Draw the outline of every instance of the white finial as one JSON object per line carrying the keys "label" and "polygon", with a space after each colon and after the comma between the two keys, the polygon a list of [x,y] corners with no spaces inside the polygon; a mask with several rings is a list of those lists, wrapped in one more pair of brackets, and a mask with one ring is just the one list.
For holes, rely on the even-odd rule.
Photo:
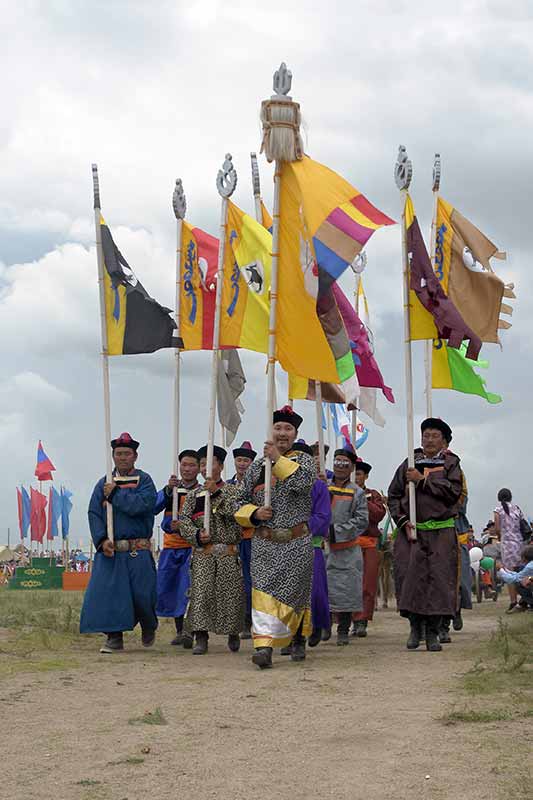
{"label": "white finial", "polygon": [[276,96],[287,96],[292,86],[292,72],[287,69],[285,62],[282,62],[278,70],[274,73],[273,80],[273,88]]}
{"label": "white finial", "polygon": [[172,203],[175,216],[177,220],[181,220],[185,218],[187,205],[186,204],[186,200],[181,179],[176,179],[175,190],[174,188]]}
{"label": "white finial", "polygon": [[217,176],[216,183],[219,194],[224,198],[229,198],[233,193],[237,184],[237,174],[233,165],[231,154],[226,154],[225,160]]}
{"label": "white finial", "polygon": [[394,173],[395,182],[399,190],[408,190],[412,177],[412,163],[408,157],[405,146],[400,145]]}

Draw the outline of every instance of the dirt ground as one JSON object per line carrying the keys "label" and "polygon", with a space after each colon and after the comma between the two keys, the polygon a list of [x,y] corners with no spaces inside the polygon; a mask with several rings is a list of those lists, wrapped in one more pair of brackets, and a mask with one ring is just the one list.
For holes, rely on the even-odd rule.
{"label": "dirt ground", "polygon": [[[465,615],[465,627],[440,654],[405,650],[406,624],[391,610],[378,612],[367,639],[353,639],[349,648],[337,648],[334,639],[309,652],[306,662],[298,665],[276,654],[274,670],[261,672],[250,663],[251,644],[246,641],[238,654],[228,652],[223,639],[211,639],[208,656],[199,657],[168,644],[173,633],[168,621],[161,625],[156,647],[144,651],[137,636],[130,636],[124,654],[98,655],[99,637],[75,638],[57,659],[49,642],[47,660],[6,671],[0,685],[0,726],[2,761],[1,795],[12,800],[106,800],[242,798],[335,798],[339,800],[432,799],[493,800],[515,793],[525,798],[532,785],[527,763],[531,756],[533,717],[528,712],[518,718],[479,722],[453,721],[453,714],[479,706],[479,691],[473,699],[464,689],[462,676],[475,666],[483,682],[483,653],[506,603],[485,602]],[[0,635],[0,651],[5,666],[22,657],[11,656]]]}

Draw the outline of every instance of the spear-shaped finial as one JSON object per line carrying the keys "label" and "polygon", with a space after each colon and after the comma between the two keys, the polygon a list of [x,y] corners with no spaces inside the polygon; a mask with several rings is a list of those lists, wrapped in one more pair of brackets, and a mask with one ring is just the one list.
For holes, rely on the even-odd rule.
{"label": "spear-shaped finial", "polygon": [[412,163],[407,154],[406,147],[400,144],[396,165],[395,164],[394,176],[397,187],[400,191],[405,190],[407,191],[410,185],[412,177]]}
{"label": "spear-shaped finial", "polygon": [[286,97],[287,101],[291,99],[287,97],[292,85],[292,73],[286,66],[285,62],[282,62],[278,70],[274,73],[273,80],[273,89],[277,98],[282,97]]}
{"label": "spear-shaped finial", "polygon": [[441,171],[441,158],[439,153],[436,153],[434,158],[433,175],[433,185],[432,192],[438,192],[440,187]]}
{"label": "spear-shaped finial", "polygon": [[94,209],[101,209],[100,198],[99,181],[98,174],[98,170],[97,165],[93,163],[92,166],[93,187]]}
{"label": "spear-shaped finial", "polygon": [[250,153],[252,176],[253,193],[255,197],[259,197],[261,193],[260,182],[260,178],[258,165],[257,156],[255,152]]}
{"label": "spear-shaped finial", "polygon": [[224,198],[229,198],[233,193],[237,184],[237,174],[232,161],[232,156],[228,153],[225,157],[222,167],[218,172],[216,182],[218,193]]}
{"label": "spear-shaped finial", "polygon": [[267,161],[291,162],[303,159],[303,144],[300,133],[301,116],[299,104],[295,102],[288,96],[292,83],[292,74],[284,62],[274,74],[273,81],[273,88],[275,93],[269,100],[263,101],[261,108],[261,118],[263,129],[263,137],[261,152],[265,152]]}
{"label": "spear-shaped finial", "polygon": [[357,254],[350,265],[353,272],[357,275],[361,274],[365,269],[367,265],[367,255],[365,251],[361,251],[361,252]]}
{"label": "spear-shaped finial", "polygon": [[176,179],[175,188],[173,194],[172,203],[175,216],[177,220],[182,220],[185,218],[187,206],[182,181],[180,178]]}

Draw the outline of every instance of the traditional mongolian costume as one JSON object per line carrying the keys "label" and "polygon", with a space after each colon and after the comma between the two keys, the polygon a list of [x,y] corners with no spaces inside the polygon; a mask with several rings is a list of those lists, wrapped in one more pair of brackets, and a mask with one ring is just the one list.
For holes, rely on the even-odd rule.
{"label": "traditional mongolian costume", "polygon": [[[243,528],[241,540],[239,544],[239,551],[243,576],[246,597],[245,628],[246,632],[250,630],[252,621],[251,616],[251,594],[252,590],[251,575],[251,557],[253,528]],[[252,448],[250,442],[243,442],[242,446],[233,450],[233,457],[236,458],[240,456],[248,458],[253,462],[258,454]],[[232,485],[238,486],[239,482],[236,475],[227,482]],[[251,635],[247,632],[247,639]]]}
{"label": "traditional mongolian costume", "polygon": [[[134,467],[128,475],[120,475],[114,470],[113,479],[116,486],[106,500],[103,489],[107,478],[101,478],[94,488],[88,510],[89,527],[96,552],[89,584],[85,594],[80,621],[80,633],[102,632],[108,634],[108,641],[102,652],[122,649],[122,632],[132,630],[139,622],[143,635],[143,643],[152,644],[158,623],[156,613],[156,571],[151,549],[151,542],[154,520],[154,508],[157,494],[151,476]],[[102,546],[108,538],[107,523],[107,504],[112,506],[113,519],[114,555],[108,558],[102,551]],[[111,442],[112,449],[128,447],[136,452],[140,445],[127,432]]]}
{"label": "traditional mongolian costume", "polygon": [[[187,624],[194,633],[200,647],[195,648],[195,652],[204,652],[207,648],[208,631],[229,636],[228,645],[233,652],[239,649],[239,634],[242,629],[244,620],[244,590],[238,548],[241,537],[241,529],[234,519],[236,488],[220,481],[216,492],[211,494],[210,511],[210,543],[202,544],[198,535],[205,527],[204,521],[206,490],[200,487],[188,493],[182,509],[180,531],[184,539],[192,546],[191,587],[190,603],[186,619]],[[214,453],[220,463],[224,462],[226,451],[215,445]],[[207,446],[198,451],[199,458],[206,458]]]}
{"label": "traditional mongolian costume", "polygon": [[[389,509],[398,529],[394,550],[394,572],[397,601],[401,615],[411,620],[411,635],[407,644],[410,649],[418,646],[421,624],[426,622],[426,646],[432,650],[441,649],[437,639],[442,616],[453,617],[457,611],[459,554],[455,523],[458,502],[462,492],[462,475],[459,458],[446,448],[431,458],[425,455],[423,449],[415,449],[415,467],[425,477],[416,484],[416,541],[410,541],[404,527],[409,520],[409,500],[406,459],[398,468],[389,488]],[[422,431],[433,429],[440,431],[449,445],[452,437],[451,428],[440,419],[427,419],[422,424]]]}
{"label": "traditional mongolian costume", "polygon": [[[290,450],[277,460],[272,469],[272,518],[267,521],[258,521],[254,513],[264,505],[265,489],[265,459],[261,458],[252,464],[238,489],[235,518],[243,528],[254,527],[251,568],[253,637],[254,647],[258,650],[287,646],[292,642],[301,648],[311,630],[310,600],[313,565],[313,549],[311,533],[308,524],[312,507],[311,491],[317,476],[313,458],[306,453]],[[274,412],[273,421],[290,423],[297,430],[303,419],[289,407]]]}

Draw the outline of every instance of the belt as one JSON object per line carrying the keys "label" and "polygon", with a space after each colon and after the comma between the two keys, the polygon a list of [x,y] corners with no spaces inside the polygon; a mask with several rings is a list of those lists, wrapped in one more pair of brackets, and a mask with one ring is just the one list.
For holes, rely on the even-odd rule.
{"label": "belt", "polygon": [[432,520],[431,519],[425,522],[421,522],[416,524],[416,528],[419,530],[435,530],[447,528],[455,528],[455,518],[450,518],[445,520],[440,521]]}
{"label": "belt", "polygon": [[344,542],[334,543],[330,543],[330,549],[332,552],[344,550],[356,547],[356,546],[360,546],[359,540],[360,536],[358,538]]}
{"label": "belt", "polygon": [[276,529],[264,527],[255,528],[254,535],[259,538],[272,541],[276,543],[287,543],[297,538],[305,536],[310,532],[307,523],[302,523],[291,528],[286,528]]}
{"label": "belt", "polygon": [[218,543],[214,544],[208,544],[199,548],[195,548],[195,554],[200,553],[205,555],[210,554],[216,556],[226,556],[237,555],[238,549],[236,544],[225,544]]}
{"label": "belt", "polygon": [[135,539],[126,539],[116,540],[114,543],[114,550],[117,552],[130,552],[132,557],[136,556],[138,550],[151,550],[151,540],[142,538],[137,538]]}

